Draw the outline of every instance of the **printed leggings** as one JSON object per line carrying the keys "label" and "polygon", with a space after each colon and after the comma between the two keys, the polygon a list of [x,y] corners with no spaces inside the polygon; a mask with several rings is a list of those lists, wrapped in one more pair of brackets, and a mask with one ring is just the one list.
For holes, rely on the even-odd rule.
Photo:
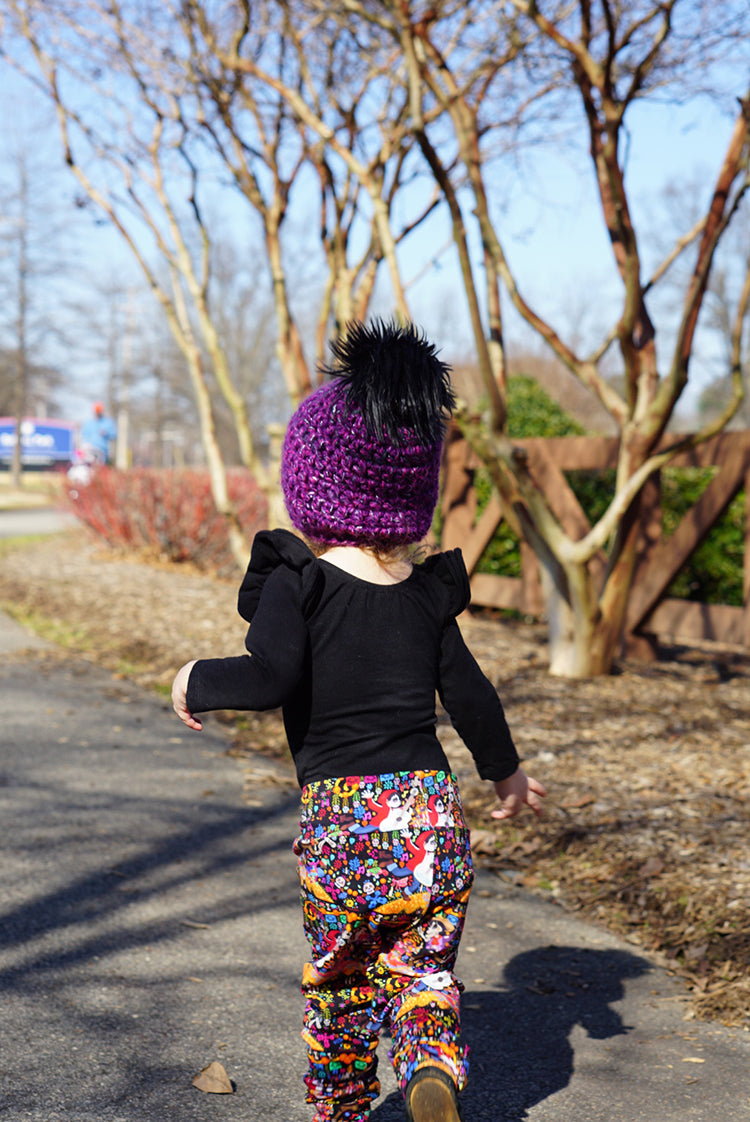
{"label": "printed leggings", "polygon": [[307,1101],[316,1104],[315,1122],[365,1122],[379,1090],[376,1049],[381,1028],[390,1030],[392,1045],[389,1056],[402,1092],[417,1069],[430,1064],[446,1070],[461,1089],[467,1074],[466,1050],[460,1042],[459,983],[453,971],[473,877],[469,839],[455,779],[445,772],[401,773],[322,780],[303,789],[300,835],[294,846],[298,857],[305,930],[313,955],[304,968],[302,990],[306,997],[303,1037],[308,1049]]}

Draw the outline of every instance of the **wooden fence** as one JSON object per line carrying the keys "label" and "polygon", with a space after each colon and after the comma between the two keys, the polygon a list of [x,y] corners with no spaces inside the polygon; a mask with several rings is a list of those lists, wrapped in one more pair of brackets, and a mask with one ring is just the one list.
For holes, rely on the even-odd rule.
{"label": "wooden fence", "polygon": [[[711,640],[730,645],[750,648],[750,431],[722,434],[686,453],[675,456],[670,467],[716,467],[714,477],[669,538],[663,535],[658,475],[647,483],[642,516],[642,544],[627,611],[625,644],[630,653],[647,655],[655,638],[672,641]],[[473,477],[478,463],[461,435],[451,429],[446,449],[442,548],[461,547],[471,579],[472,601],[474,605],[517,610],[533,617],[544,613],[538,562],[529,546],[521,542],[521,578],[510,578],[476,573],[475,568],[503,518],[499,502],[493,497],[478,519]],[[667,598],[666,592],[677,574],[743,486],[746,498],[742,607]],[[582,469],[601,470],[617,466],[618,439],[606,437],[563,437],[514,441],[526,451],[529,469],[567,533],[578,541],[591,527],[563,473]],[[594,570],[603,576],[605,560],[602,554],[591,561]]]}

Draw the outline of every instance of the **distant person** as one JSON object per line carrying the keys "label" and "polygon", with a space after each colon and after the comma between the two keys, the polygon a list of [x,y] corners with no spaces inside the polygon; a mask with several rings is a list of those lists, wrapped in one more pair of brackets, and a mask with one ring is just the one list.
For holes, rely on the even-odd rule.
{"label": "distant person", "polygon": [[107,416],[102,402],[94,402],[92,415],[83,425],[81,431],[81,445],[85,451],[88,447],[93,451],[96,461],[103,464],[109,464],[111,459],[111,446],[117,436],[117,427],[113,419]]}
{"label": "distant person", "polygon": [[190,661],[178,673],[173,686],[174,709],[190,729],[202,728],[193,714],[216,709],[282,708],[302,793],[301,831],[294,848],[299,860],[305,931],[313,953],[302,974],[306,1005],[303,1037],[308,1047],[307,1101],[316,1107],[314,1122],[366,1122],[378,1090],[376,1046],[381,1027],[391,1029],[390,1056],[411,1122],[459,1122],[456,1098],[466,1079],[467,1065],[459,1027],[460,984],[453,971],[473,876],[469,839],[456,780],[436,735],[435,690],[501,803],[493,817],[512,818],[526,802],[538,815],[545,787],[522,771],[498,695],[464,644],[455,618],[469,603],[469,581],[459,549],[413,564],[409,547],[425,538],[435,509],[445,416],[454,404],[448,369],[414,326],[350,324],[345,338],[334,343],[333,377],[304,401],[289,423],[283,450],[281,484],[291,521],[312,545],[282,529],[257,534],[239,600],[239,612],[250,621],[246,655]]}

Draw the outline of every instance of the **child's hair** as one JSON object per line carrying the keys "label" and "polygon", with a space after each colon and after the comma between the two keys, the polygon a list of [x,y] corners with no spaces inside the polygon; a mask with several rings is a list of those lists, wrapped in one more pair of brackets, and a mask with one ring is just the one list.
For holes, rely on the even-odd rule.
{"label": "child's hair", "polygon": [[322,371],[329,379],[302,403],[289,422],[282,452],[281,484],[291,521],[308,539],[323,546],[355,544],[392,556],[393,548],[420,541],[429,530],[437,499],[441,450],[446,418],[454,406],[449,367],[439,359],[435,348],[414,325],[377,322],[370,324],[350,323],[344,335],[332,343],[333,363]]}
{"label": "child's hair", "polygon": [[[424,559],[425,549],[418,543],[399,544],[391,546],[383,545],[378,543],[358,542],[359,547],[371,555],[379,562],[385,566],[400,562],[418,563]],[[309,547],[315,556],[320,557],[331,548],[330,544],[309,539],[305,539]]]}

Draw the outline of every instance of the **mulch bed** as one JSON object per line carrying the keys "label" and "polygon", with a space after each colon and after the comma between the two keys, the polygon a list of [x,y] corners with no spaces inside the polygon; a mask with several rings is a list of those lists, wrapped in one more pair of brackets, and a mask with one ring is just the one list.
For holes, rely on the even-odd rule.
{"label": "mulch bed", "polygon": [[[467,612],[461,622],[468,642],[500,692],[526,770],[544,782],[549,792],[542,821],[527,813],[509,823],[496,823],[488,815],[493,805],[492,788],[476,778],[471,759],[448,723],[441,721],[441,736],[460,779],[477,862],[623,936],[684,979],[689,990],[686,1014],[750,1028],[750,655],[721,649],[666,648],[657,663],[623,662],[612,677],[579,682],[552,678],[546,672],[545,629]],[[189,658],[240,652],[245,630],[235,610],[237,585],[173,566],[117,556],[100,549],[77,531],[0,554],[0,596],[4,607],[67,647],[143,684],[167,688],[177,667]],[[254,781],[277,781],[279,767],[259,772],[256,752],[286,758],[279,714],[250,715],[232,721],[232,754],[243,756]]]}

